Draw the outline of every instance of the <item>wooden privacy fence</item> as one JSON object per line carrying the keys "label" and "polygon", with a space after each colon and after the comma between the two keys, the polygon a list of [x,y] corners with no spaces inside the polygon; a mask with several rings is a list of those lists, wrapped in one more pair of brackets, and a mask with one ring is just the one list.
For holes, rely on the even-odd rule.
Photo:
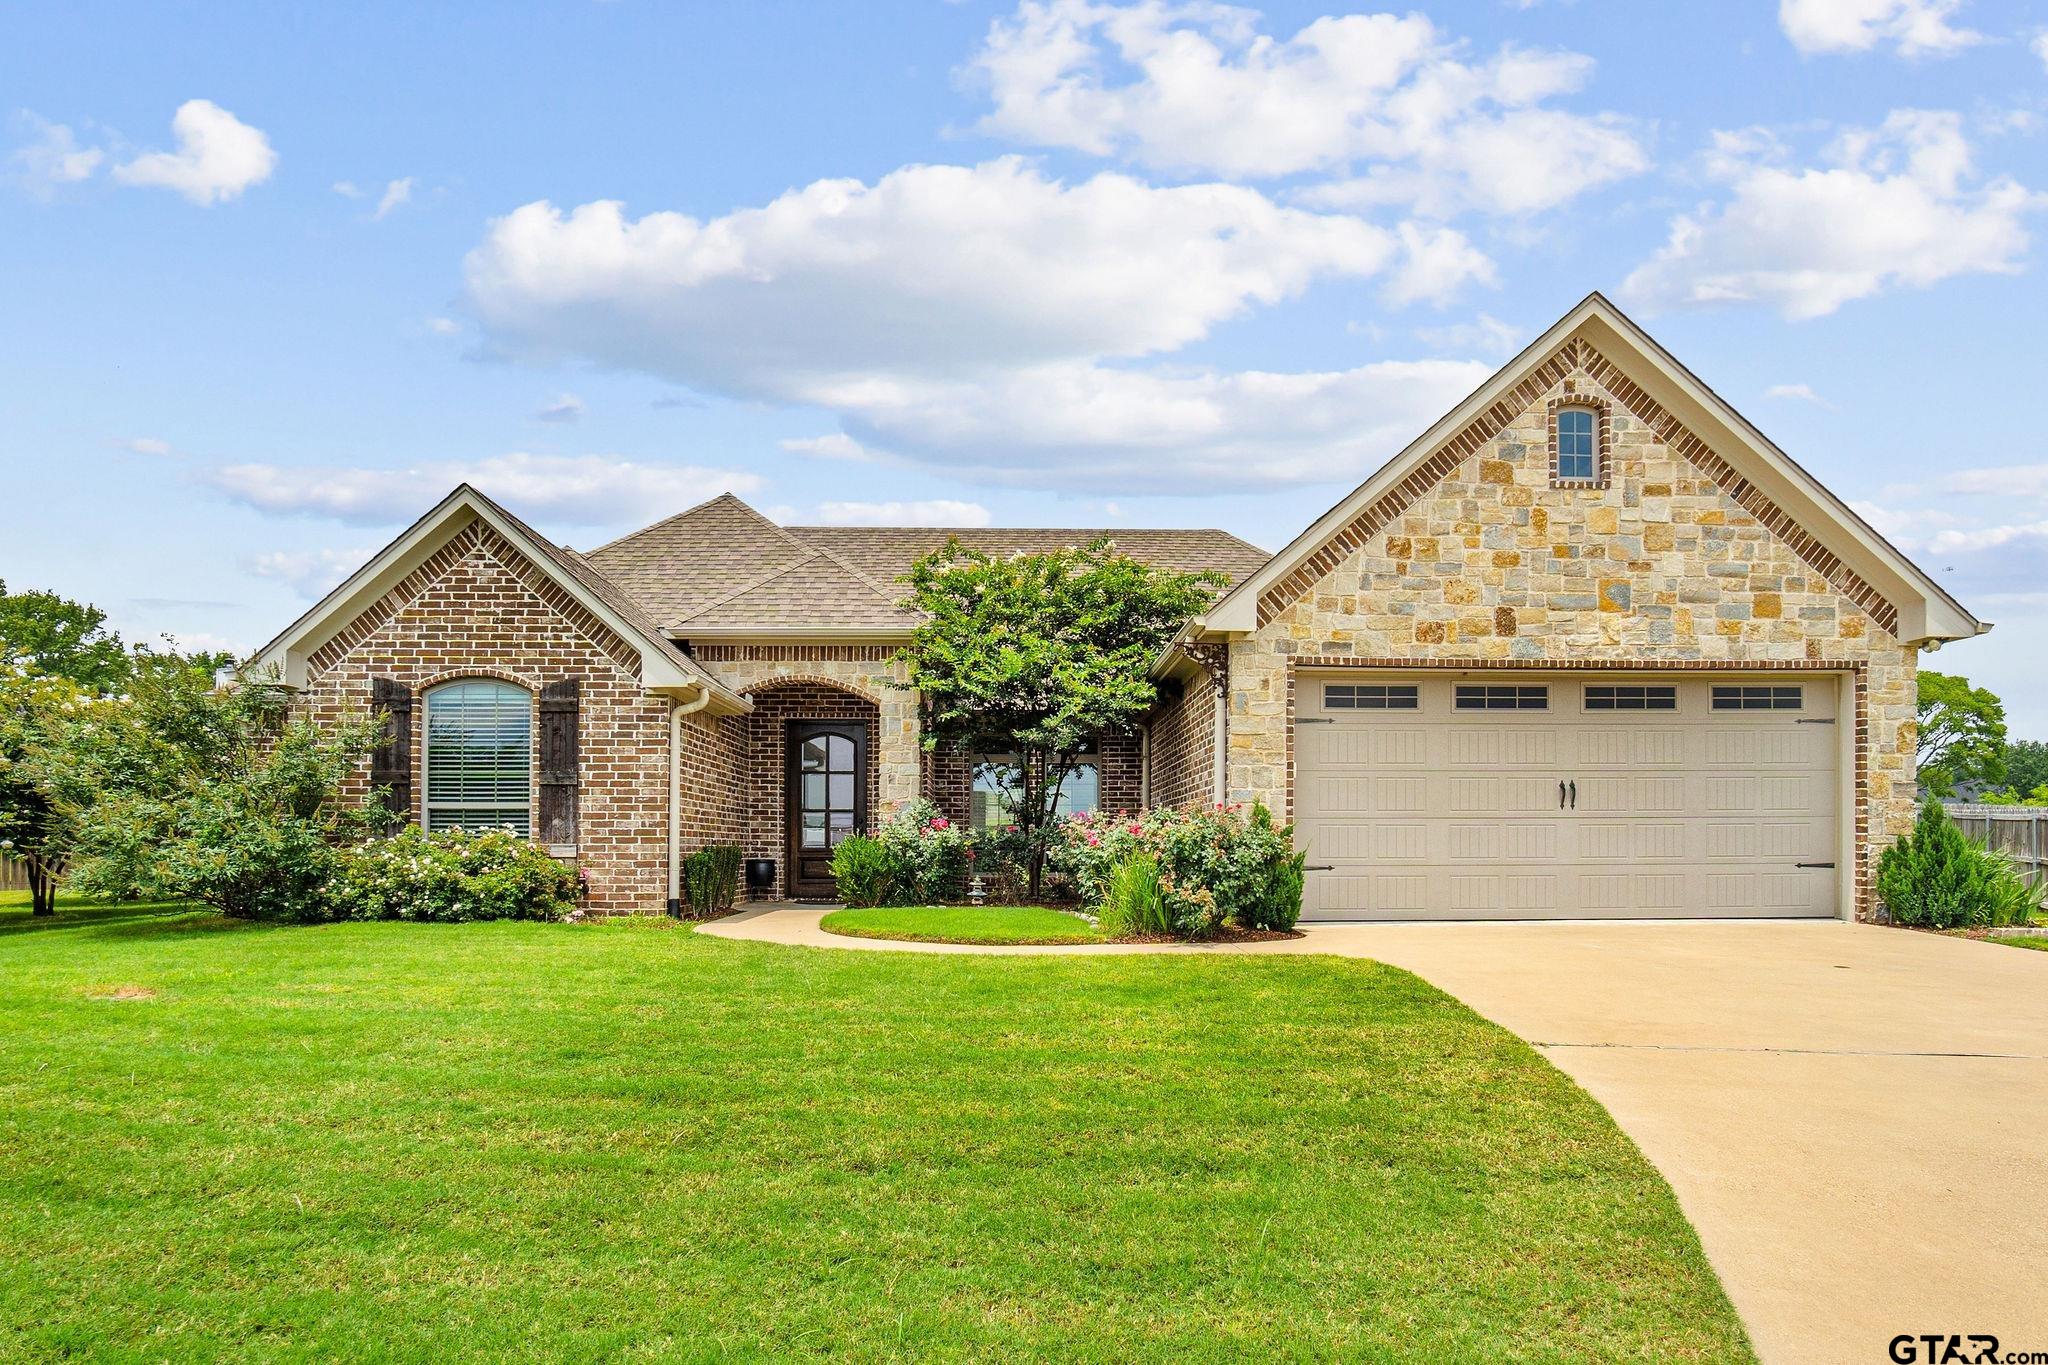
{"label": "wooden privacy fence", "polygon": [[12,858],[0,857],[0,891],[18,891],[28,889],[27,869],[23,864]]}
{"label": "wooden privacy fence", "polygon": [[1965,834],[2010,857],[2039,889],[2048,887],[2048,807],[2025,807],[1958,803],[1947,805],[1948,813]]}

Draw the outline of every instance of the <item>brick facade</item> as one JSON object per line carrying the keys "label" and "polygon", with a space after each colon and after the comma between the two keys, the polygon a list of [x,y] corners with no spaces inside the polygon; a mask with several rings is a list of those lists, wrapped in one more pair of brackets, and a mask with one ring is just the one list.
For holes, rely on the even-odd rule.
{"label": "brick facade", "polygon": [[[642,691],[634,651],[582,609],[510,543],[479,523],[468,527],[312,656],[300,707],[318,720],[368,712],[372,678],[391,678],[410,690],[416,708],[411,763],[417,776],[424,733],[422,699],[436,683],[485,675],[514,683],[536,695],[547,682],[581,679],[579,805],[576,860],[591,882],[587,906],[593,913],[643,913],[661,910],[666,900],[667,701]],[[365,795],[369,786],[367,764],[352,784],[352,795]],[[415,779],[413,818],[418,820],[424,785]]]}
{"label": "brick facade", "polygon": [[870,825],[882,819],[877,754],[881,711],[875,702],[826,682],[793,680],[765,683],[748,691],[756,710],[732,722],[741,735],[742,766],[738,789],[742,848],[748,858],[772,858],[777,866],[772,895],[784,895],[788,871],[787,826],[787,734],[791,721],[846,720],[860,722],[867,731],[867,801]]}
{"label": "brick facade", "polygon": [[[1096,759],[1099,782],[1098,807],[1105,812],[1136,811],[1143,807],[1145,752],[1143,739],[1136,731],[1124,735],[1110,734],[1098,738]],[[922,793],[949,819],[963,825],[969,820],[973,773],[969,755],[955,751],[926,752]]]}
{"label": "brick facade", "polygon": [[1215,800],[1216,700],[1227,664],[1221,660],[1185,682],[1177,696],[1169,696],[1155,712],[1150,727],[1150,798],[1154,805],[1167,806]]}
{"label": "brick facade", "polygon": [[[1841,775],[1859,791],[1857,906],[1866,915],[1874,854],[1910,825],[1914,812],[1915,652],[1890,635],[1896,611],[1592,349],[1574,341],[1537,367],[1531,380],[1483,419],[1491,434],[1462,433],[1391,494],[1369,508],[1309,563],[1318,567],[1304,583],[1292,576],[1262,598],[1260,629],[1229,646],[1228,783],[1233,800],[1262,797],[1283,813],[1291,803],[1291,691],[1295,669],[1368,660],[1391,665],[1797,668],[1849,674],[1859,702],[1855,771]],[[1606,406],[1606,488],[1561,488],[1551,480],[1549,434],[1553,401],[1568,396]]]}

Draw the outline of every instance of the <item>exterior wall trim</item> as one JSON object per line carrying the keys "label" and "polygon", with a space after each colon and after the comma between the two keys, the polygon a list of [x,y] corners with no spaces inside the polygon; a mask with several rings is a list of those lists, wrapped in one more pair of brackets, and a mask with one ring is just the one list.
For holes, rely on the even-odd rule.
{"label": "exterior wall trim", "polygon": [[[1564,391],[1550,400],[1548,407],[1548,457],[1551,486],[1555,488],[1604,490],[1611,486],[1610,446],[1613,403],[1600,393],[1579,392],[1575,377],[1564,379]],[[1559,440],[1558,421],[1561,410],[1573,408],[1591,409],[1596,413],[1595,432],[1595,477],[1589,480],[1561,478],[1559,472]]]}
{"label": "exterior wall trim", "polygon": [[1849,713],[1853,721],[1840,727],[1853,736],[1853,762],[1840,765],[1841,780],[1838,795],[1838,840],[1850,862],[1853,875],[1841,879],[1842,919],[1867,920],[1874,915],[1874,890],[1871,880],[1867,778],[1869,732],[1867,663],[1854,660],[1490,660],[1402,657],[1379,658],[1295,656],[1286,664],[1284,710],[1284,773],[1285,819],[1292,821],[1296,807],[1296,746],[1298,673],[1349,669],[1481,673],[1619,672],[1636,674],[1675,673],[1794,673],[1848,679]]}

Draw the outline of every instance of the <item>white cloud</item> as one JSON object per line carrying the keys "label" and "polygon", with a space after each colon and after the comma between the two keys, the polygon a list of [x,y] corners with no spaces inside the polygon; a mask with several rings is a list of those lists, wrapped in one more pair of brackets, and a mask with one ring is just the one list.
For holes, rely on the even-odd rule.
{"label": "white cloud", "polygon": [[317,516],[359,525],[388,525],[417,517],[461,482],[469,482],[516,512],[583,526],[646,523],[666,509],[680,509],[725,491],[744,494],[759,488],[761,479],[745,472],[691,466],[643,464],[611,456],[557,456],[514,453],[477,460],[432,462],[401,468],[295,466],[248,464],[225,466],[206,471],[201,480],[229,498],[264,512]]}
{"label": "white cloud", "polygon": [[1331,373],[1159,373],[1084,363],[1032,367],[985,380],[900,383],[842,406],[853,438],[970,477],[1011,484],[1118,492],[1183,493],[1295,483],[1352,483],[1406,445],[1486,378],[1493,367],[1476,361],[1382,362]]}
{"label": "white cloud", "polygon": [[1666,245],[1628,277],[1624,297],[1647,310],[1745,301],[1767,303],[1792,320],[1823,316],[1847,302],[1899,287],[1925,287],[1956,275],[2018,272],[2029,243],[2024,217],[2041,199],[2006,176],[1985,180],[1973,173],[1959,114],[1900,109],[1875,130],[1851,130],[1829,149],[1824,167],[1790,167],[1774,137],[1719,133],[1706,161],[1709,174],[1730,183],[1730,199],[1674,218]]}
{"label": "white cloud", "polygon": [[947,500],[872,502],[846,501],[821,503],[816,512],[817,522],[827,525],[886,525],[932,527],[985,527],[992,522],[992,515],[986,507],[974,502]]}
{"label": "white cloud", "polygon": [[885,458],[882,452],[873,451],[841,432],[833,432],[821,436],[783,439],[779,444],[783,451],[812,458],[856,462],[873,462]]}
{"label": "white cloud", "polygon": [[1470,283],[1495,284],[1497,279],[1493,262],[1461,233],[1453,229],[1404,222],[1398,229],[1403,251],[1402,261],[1384,291],[1389,302],[1399,307],[1421,301],[1448,301]]}
{"label": "white cloud", "polygon": [[365,192],[350,180],[335,181],[331,187],[334,192],[344,197],[352,200],[361,198]]}
{"label": "white cloud", "polygon": [[1961,5],[1961,0],[1781,0],[1779,14],[1781,28],[1796,48],[1806,55],[1867,51],[1883,43],[1894,45],[1900,55],[1912,57],[1947,55],[1985,40],[1981,33],[1953,26],[1949,21]]}
{"label": "white cloud", "polygon": [[1472,352],[1492,356],[1509,356],[1519,350],[1529,335],[1527,331],[1482,312],[1470,323],[1417,328],[1416,335],[1424,344],[1439,351]]}
{"label": "white cloud", "polygon": [[580,397],[572,393],[562,393],[535,412],[535,420],[551,423],[571,423],[580,420],[585,412],[585,406]]}
{"label": "white cloud", "polygon": [[124,184],[172,189],[197,205],[208,206],[237,197],[246,189],[269,178],[278,159],[266,135],[208,100],[194,99],[181,104],[171,122],[178,150],[147,153],[114,168],[113,177]]}
{"label": "white cloud", "polygon": [[2043,31],[2036,34],[2030,42],[2030,49],[2037,59],[2048,67],[2048,31]]}
{"label": "white cloud", "polygon": [[170,443],[159,438],[147,437],[136,437],[117,442],[124,449],[136,454],[157,457],[171,456],[174,452]]}
{"label": "white cloud", "polygon": [[1803,383],[1786,383],[1769,386],[1764,392],[1767,397],[1808,402],[1827,410],[1834,411],[1834,405],[1817,393],[1810,385]]}
{"label": "white cloud", "polygon": [[46,200],[62,187],[88,180],[104,159],[104,152],[97,148],[80,145],[73,130],[67,125],[47,121],[28,111],[22,111],[17,120],[31,139],[15,149],[9,158],[14,178],[31,196]]}
{"label": "white cloud", "polygon": [[425,325],[429,331],[436,335],[445,336],[451,336],[458,335],[462,330],[461,324],[457,321],[448,317],[435,316],[427,319]]}
{"label": "white cloud", "polygon": [[373,219],[381,220],[397,208],[410,201],[415,180],[411,177],[389,180],[372,215]]}
{"label": "white cloud", "polygon": [[375,546],[353,549],[320,549],[275,551],[257,555],[247,561],[248,570],[256,576],[285,582],[302,596],[310,599],[322,596],[370,559],[375,552]]}
{"label": "white cloud", "polygon": [[465,263],[468,298],[476,315],[504,345],[545,356],[571,353],[745,396],[797,401],[903,370],[959,373],[1087,355],[1137,356],[1181,347],[1249,309],[1295,296],[1320,276],[1373,276],[1392,264],[1400,245],[1393,233],[1356,219],[1280,207],[1251,189],[1220,185],[1156,188],[1109,173],[1070,188],[1014,157],[974,167],[908,166],[875,182],[821,181],[707,223],[669,211],[629,220],[617,202],[597,201],[565,214],[547,202],[530,204],[497,221]]}
{"label": "white cloud", "polygon": [[1160,189],[1111,173],[1068,187],[1015,157],[976,167],[910,166],[876,182],[824,181],[707,223],[669,212],[629,220],[616,203],[597,202],[566,213],[542,202],[500,219],[466,261],[468,306],[503,350],[549,361],[569,356],[651,373],[700,391],[822,409],[838,417],[841,438],[800,438],[795,453],[846,458],[857,447],[1024,483],[1200,491],[1203,481],[1242,485],[1265,479],[1337,480],[1393,449],[1483,378],[1486,367],[1439,362],[1313,375],[1226,374],[1134,362],[1178,350],[1255,307],[1283,302],[1322,277],[1373,278],[1396,300],[1436,296],[1491,275],[1491,267],[1458,232],[1439,228],[1391,232],[1353,218],[1281,207],[1250,188],[1209,184]]}
{"label": "white cloud", "polygon": [[1423,15],[1359,14],[1318,18],[1284,41],[1257,32],[1257,11],[1198,1],[1146,0],[1123,6],[1080,0],[1026,0],[1012,16],[996,20],[967,70],[993,101],[979,131],[1034,145],[1065,147],[1170,171],[1259,180],[1307,173],[1350,177],[1321,193],[1325,203],[1407,203],[1436,216],[1467,209],[1518,214],[1555,206],[1598,184],[1647,169],[1648,158],[1632,126],[1615,116],[1570,114],[1545,103],[1583,88],[1595,64],[1579,53],[1508,48],[1475,62]]}

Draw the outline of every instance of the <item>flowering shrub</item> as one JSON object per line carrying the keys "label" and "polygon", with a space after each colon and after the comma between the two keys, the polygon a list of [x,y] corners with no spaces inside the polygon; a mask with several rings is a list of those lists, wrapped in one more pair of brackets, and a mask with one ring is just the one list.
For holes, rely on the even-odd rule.
{"label": "flowering shrub", "polygon": [[404,920],[450,922],[489,920],[560,920],[573,910],[581,887],[578,874],[526,839],[503,831],[478,833],[450,830],[428,834],[411,825],[397,833],[340,851],[336,873],[326,888],[325,899],[331,918],[347,920]]}
{"label": "flowering shrub", "polygon": [[1159,868],[1160,891],[1173,932],[1186,937],[1205,937],[1226,921],[1251,929],[1291,929],[1300,911],[1302,857],[1293,851],[1290,827],[1276,825],[1264,804],[1215,806],[1191,805],[1155,809],[1140,817],[1081,815],[1064,822],[1051,857],[1052,865],[1071,880],[1084,905],[1102,905],[1118,868],[1135,855],[1149,856]]}
{"label": "flowering shrub", "polygon": [[969,842],[964,831],[953,825],[930,800],[920,799],[909,804],[877,832],[876,837],[890,856],[892,881],[891,898],[905,904],[943,904],[964,899],[970,872]]}

